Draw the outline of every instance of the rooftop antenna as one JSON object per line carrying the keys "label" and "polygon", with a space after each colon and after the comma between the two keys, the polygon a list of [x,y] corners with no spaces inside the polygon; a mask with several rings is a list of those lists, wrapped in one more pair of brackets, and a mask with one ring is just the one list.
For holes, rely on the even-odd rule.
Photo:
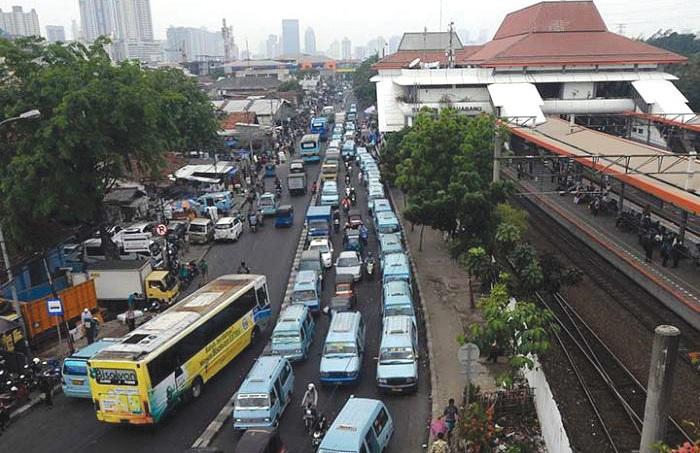
{"label": "rooftop antenna", "polygon": [[454,29],[454,23],[452,20],[449,25],[449,45],[447,55],[447,67],[451,69],[455,67],[455,55],[453,39]]}

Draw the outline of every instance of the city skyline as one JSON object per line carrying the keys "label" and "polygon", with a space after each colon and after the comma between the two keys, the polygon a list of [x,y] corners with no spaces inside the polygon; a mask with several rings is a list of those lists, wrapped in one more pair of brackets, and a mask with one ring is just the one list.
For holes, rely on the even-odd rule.
{"label": "city skyline", "polygon": [[[426,26],[430,32],[446,29],[448,22],[453,20],[462,37],[466,31],[472,39],[481,38],[490,39],[506,13],[537,2],[533,0],[509,0],[487,5],[473,5],[453,0],[443,0],[442,26],[440,26],[440,7],[428,8],[418,2],[391,0],[377,4],[364,0],[358,0],[357,13],[349,12],[332,21],[321,21],[312,9],[299,8],[300,3],[269,0],[264,3],[266,7],[238,5],[234,8],[222,0],[201,0],[194,9],[190,0],[151,0],[152,29],[155,40],[166,40],[166,29],[170,26],[200,28],[205,27],[210,31],[219,31],[221,18],[231,16],[237,42],[249,41],[252,48],[257,48],[256,43],[265,43],[269,34],[281,35],[281,20],[285,18],[298,18],[301,31],[309,27],[314,28],[317,50],[324,51],[335,41],[347,36],[353,43],[363,43],[372,39],[367,30],[379,31],[386,37],[409,31],[421,31]],[[641,34],[648,36],[661,29],[696,32],[700,31],[700,2],[693,0],[639,0],[632,9],[619,0],[599,0],[595,2],[612,32],[623,28],[627,36],[635,37]],[[0,0],[0,8],[7,12],[14,5],[22,6],[26,11],[36,8],[42,33],[46,25],[62,25],[67,30],[72,30],[71,21],[79,18],[78,0]],[[397,21],[394,15],[397,8],[421,13],[401,15],[401,20]],[[366,7],[372,9],[373,14],[365,14]]]}

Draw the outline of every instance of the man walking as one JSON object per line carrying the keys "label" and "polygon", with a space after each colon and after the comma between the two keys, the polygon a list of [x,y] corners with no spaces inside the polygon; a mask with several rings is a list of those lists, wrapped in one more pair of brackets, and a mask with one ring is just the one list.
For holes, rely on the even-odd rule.
{"label": "man walking", "polygon": [[453,398],[449,398],[448,404],[444,410],[443,414],[445,418],[445,422],[447,426],[448,438],[450,437],[454,429],[456,424],[458,413],[458,409],[455,405],[455,401]]}
{"label": "man walking", "polygon": [[201,277],[201,282],[200,286],[202,286],[207,283],[208,279],[208,264],[204,258],[202,258],[202,259],[199,263],[199,269]]}
{"label": "man walking", "polygon": [[82,323],[84,328],[88,344],[92,344],[95,340],[96,321],[94,319],[91,313],[88,308],[85,308],[81,316]]}
{"label": "man walking", "polygon": [[40,389],[44,395],[44,399],[45,403],[48,407],[53,407],[52,393],[53,391],[53,383],[51,377],[47,375],[41,376],[40,385]]}
{"label": "man walking", "polygon": [[436,439],[431,446],[429,453],[449,453],[449,447],[447,443],[444,439],[444,433],[439,432]]}

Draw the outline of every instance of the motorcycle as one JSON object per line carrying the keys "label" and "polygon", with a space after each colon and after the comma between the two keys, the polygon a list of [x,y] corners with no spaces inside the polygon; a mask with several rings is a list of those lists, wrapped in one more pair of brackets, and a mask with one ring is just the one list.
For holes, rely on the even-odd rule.
{"label": "motorcycle", "polygon": [[373,276],[375,265],[375,261],[373,257],[369,257],[367,260],[366,265],[366,270],[367,274],[370,278]]}
{"label": "motorcycle", "polygon": [[339,232],[340,226],[340,220],[337,216],[333,221],[334,227],[334,232],[337,233]]}
{"label": "motorcycle", "polygon": [[321,415],[314,429],[311,438],[312,446],[315,450],[319,448],[325,435],[327,431],[327,424],[325,416]]}
{"label": "motorcycle", "polygon": [[309,403],[304,409],[303,416],[303,420],[306,432],[310,435],[317,424],[317,412],[313,405]]}

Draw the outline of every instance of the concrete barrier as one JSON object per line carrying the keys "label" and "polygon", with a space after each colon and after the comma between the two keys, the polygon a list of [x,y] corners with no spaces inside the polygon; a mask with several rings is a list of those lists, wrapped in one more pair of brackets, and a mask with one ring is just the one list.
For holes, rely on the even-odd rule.
{"label": "concrete barrier", "polygon": [[567,433],[565,429],[559,409],[547,380],[546,376],[537,357],[531,355],[534,365],[532,369],[522,369],[523,373],[534,392],[534,402],[538,417],[543,437],[548,451],[560,453],[573,453]]}

